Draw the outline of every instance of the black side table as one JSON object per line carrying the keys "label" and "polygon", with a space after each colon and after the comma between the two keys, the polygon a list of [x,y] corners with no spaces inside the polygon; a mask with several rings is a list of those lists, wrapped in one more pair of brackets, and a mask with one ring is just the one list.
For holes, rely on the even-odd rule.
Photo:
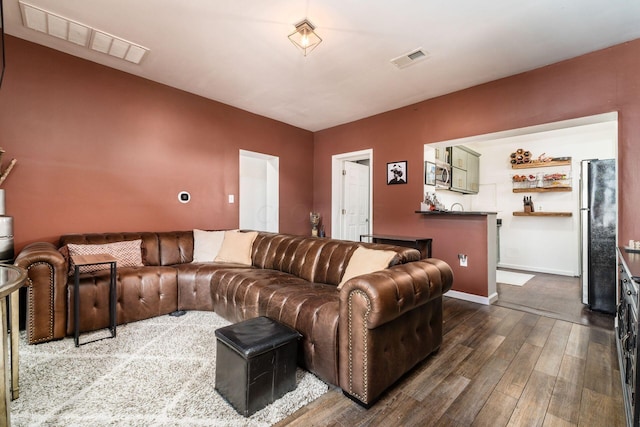
{"label": "black side table", "polygon": [[[75,265],[74,274],[74,340],[76,348],[80,346],[79,338],[80,330],[80,296],[79,273],[80,267],[93,265],[110,264],[109,310],[110,327],[111,336],[106,338],[114,338],[116,335],[116,306],[117,302],[116,287],[116,260],[113,256],[106,254],[96,254],[94,255],[75,255],[71,257]],[[101,338],[96,340],[85,342],[85,344],[103,339]]]}
{"label": "black side table", "polygon": [[373,243],[388,244],[418,249],[421,253],[422,258],[432,258],[432,238],[415,237],[371,234],[364,234],[359,236],[361,242],[369,241]]}

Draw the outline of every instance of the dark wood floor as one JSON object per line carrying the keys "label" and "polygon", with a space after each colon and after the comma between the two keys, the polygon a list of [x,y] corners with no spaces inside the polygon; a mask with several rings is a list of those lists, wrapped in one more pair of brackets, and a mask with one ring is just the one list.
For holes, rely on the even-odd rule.
{"label": "dark wood floor", "polygon": [[[444,342],[439,352],[422,363],[393,387],[368,411],[342,395],[340,390],[334,389],[281,422],[278,426],[470,426],[625,426],[625,421],[613,329],[599,324],[604,319],[590,320],[591,313],[580,314],[572,321],[556,316],[549,306],[540,305],[531,309],[514,309],[496,305],[486,306],[445,297]],[[522,306],[525,301],[515,301]],[[530,291],[526,298],[532,299]]]}

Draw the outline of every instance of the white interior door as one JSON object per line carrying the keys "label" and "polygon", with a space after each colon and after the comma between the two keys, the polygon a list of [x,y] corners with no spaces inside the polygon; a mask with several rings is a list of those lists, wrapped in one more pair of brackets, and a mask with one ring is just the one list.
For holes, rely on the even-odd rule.
{"label": "white interior door", "polygon": [[342,221],[343,225],[342,229],[344,233],[343,238],[347,240],[360,241],[360,235],[369,234],[369,166],[349,161],[344,161],[343,202]]}
{"label": "white interior door", "polygon": [[240,176],[239,203],[239,225],[241,229],[247,229],[272,232],[278,232],[279,228],[279,157],[244,150],[240,150]]}

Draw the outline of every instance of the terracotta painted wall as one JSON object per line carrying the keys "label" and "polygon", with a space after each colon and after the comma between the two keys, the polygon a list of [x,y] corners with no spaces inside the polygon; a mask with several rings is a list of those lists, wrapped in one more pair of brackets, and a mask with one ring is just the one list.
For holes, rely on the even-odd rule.
{"label": "terracotta painted wall", "polygon": [[[640,217],[637,213],[637,205],[640,199],[640,102],[640,39],[518,75],[485,84],[354,122],[315,133],[314,162],[314,209],[322,214],[327,232],[331,233],[331,155],[373,148],[374,176],[373,227],[375,233],[394,234],[424,234],[425,221],[414,213],[422,196],[423,144],[552,122],[614,111],[619,111],[619,174],[620,180],[619,233],[620,241],[640,238]],[[408,160],[408,185],[387,186],[385,180],[386,162]],[[438,242],[434,241],[434,250],[436,254]]]}
{"label": "terracotta painted wall", "polygon": [[[5,183],[7,215],[13,215],[16,250],[35,240],[57,241],[60,234],[77,232],[152,231],[203,228],[232,228],[238,226],[238,204],[227,204],[227,194],[239,194],[239,148],[280,156],[280,231],[297,234],[309,233],[308,214],[312,207],[313,133],[111,69],[8,36],[6,56],[8,64],[0,94],[0,146],[6,150],[5,159],[16,157],[18,164]],[[177,195],[182,189],[192,193],[190,204],[179,204]]]}

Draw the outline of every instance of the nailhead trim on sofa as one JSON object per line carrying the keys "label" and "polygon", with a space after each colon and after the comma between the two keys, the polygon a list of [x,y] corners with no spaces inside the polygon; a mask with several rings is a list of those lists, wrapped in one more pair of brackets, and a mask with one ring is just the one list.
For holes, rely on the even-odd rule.
{"label": "nailhead trim on sofa", "polygon": [[[32,341],[30,342],[33,343],[44,342],[52,340],[54,337],[53,329],[54,321],[54,298],[50,298],[50,318],[48,335]],[[27,269],[27,273],[34,267],[44,265],[48,267],[50,272],[49,286],[50,288],[50,295],[54,295],[54,268],[48,263],[43,261],[31,264]],[[27,275],[28,290],[29,294],[27,299],[29,302],[29,309],[34,311],[34,303],[32,282],[31,278]],[[29,337],[33,336],[35,327],[33,318],[31,318],[29,322]]]}
{"label": "nailhead trim on sofa", "polygon": [[[368,361],[367,323],[369,315],[371,311],[371,303],[366,294],[366,293],[360,290],[355,290],[350,293],[348,301],[349,311],[348,322],[349,328],[348,344],[349,342],[349,380],[350,394],[365,402],[367,401],[368,379],[367,371]],[[362,396],[354,392],[353,387],[353,354],[352,339],[353,335],[352,314],[352,297],[357,294],[364,297],[367,302],[367,310],[364,317],[363,328],[362,332],[363,336],[364,349],[363,354],[363,385],[364,395]]]}

